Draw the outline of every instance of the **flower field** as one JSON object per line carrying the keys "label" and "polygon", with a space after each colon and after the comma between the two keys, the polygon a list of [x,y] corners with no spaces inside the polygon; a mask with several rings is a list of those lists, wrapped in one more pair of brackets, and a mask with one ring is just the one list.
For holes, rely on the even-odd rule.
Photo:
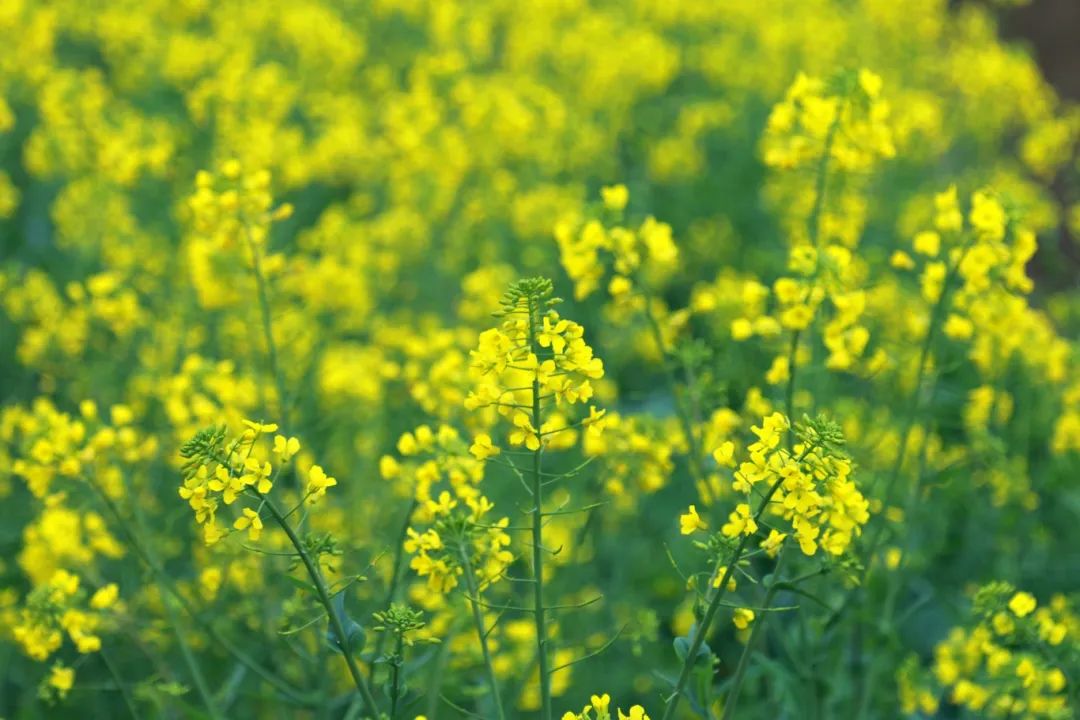
{"label": "flower field", "polygon": [[0,719],[609,720],[1049,719],[1080,718],[1080,105],[1057,95],[1024,43],[1003,39],[1001,21],[1019,1],[875,0],[0,0]]}

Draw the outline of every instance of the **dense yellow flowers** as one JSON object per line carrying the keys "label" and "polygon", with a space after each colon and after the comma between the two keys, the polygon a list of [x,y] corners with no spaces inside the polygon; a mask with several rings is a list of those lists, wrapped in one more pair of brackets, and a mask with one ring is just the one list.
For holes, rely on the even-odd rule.
{"label": "dense yellow flowers", "polygon": [[1064,596],[1054,596],[1047,607],[1039,608],[1035,596],[1025,591],[1017,592],[1007,584],[999,583],[982,587],[974,597],[975,622],[971,625],[953,628],[946,639],[935,648],[932,671],[925,676],[910,662],[898,675],[905,711],[912,712],[918,707],[927,712],[935,711],[938,704],[931,688],[936,684],[946,689],[948,700],[984,717],[1065,718],[1071,714],[1069,699],[1071,680],[1058,664],[1076,648],[1078,617]]}
{"label": "dense yellow flowers", "polygon": [[1076,714],[1080,627],[1071,586],[1080,441],[1080,303],[1076,296],[1080,110],[1047,81],[1002,9],[1024,0],[543,1],[329,0],[0,0],[0,589],[0,649],[5,671],[1,715],[425,718],[620,720],[794,716],[1069,718]]}
{"label": "dense yellow flowers", "polygon": [[[202,526],[204,541],[211,546],[230,532],[217,521],[217,513],[221,506],[231,506],[244,496],[259,498],[272,492],[276,475],[273,464],[268,459],[272,454],[284,463],[300,449],[299,440],[275,434],[272,446],[267,445],[264,438],[278,429],[277,425],[244,420],[244,430],[240,435],[226,442],[226,428],[222,426],[201,431],[181,449],[181,455],[186,461],[183,468],[184,480],[178,491],[180,497],[186,501],[194,513],[196,522]],[[308,471],[308,478],[303,497],[306,502],[315,503],[326,494],[327,488],[337,485],[336,479],[327,475],[319,465],[312,465]],[[243,507],[232,525],[234,530],[246,531],[250,540],[258,540],[263,526],[258,509]]]}
{"label": "dense yellow flowers", "polygon": [[[781,439],[790,428],[790,421],[782,413],[773,413],[751,429],[758,439],[747,447],[748,460],[741,463],[734,475],[733,489],[751,500],[764,492],[770,500],[770,512],[785,520],[804,554],[813,556],[820,548],[832,555],[842,555],[869,519],[869,504],[853,481],[851,461],[836,450],[832,443],[814,444],[813,434],[809,433],[789,451],[781,446]],[[748,503],[739,503],[721,529],[723,536],[732,537],[757,533],[758,525]],[[786,534],[774,527],[771,541]]]}
{"label": "dense yellow flowers", "polygon": [[[577,323],[562,318],[550,305],[550,283],[537,282],[507,294],[503,301],[503,321],[500,326],[481,332],[477,349],[470,353],[470,375],[476,384],[465,400],[465,408],[472,410],[492,408],[509,423],[508,441],[511,446],[522,446],[531,451],[539,450],[541,445],[560,441],[555,437],[570,430],[565,419],[572,405],[588,403],[594,392],[592,382],[604,376],[603,364],[584,339],[584,329]],[[591,433],[599,432],[603,426],[603,414],[590,407],[590,415],[580,422]],[[538,427],[537,418],[546,413],[548,419]]]}

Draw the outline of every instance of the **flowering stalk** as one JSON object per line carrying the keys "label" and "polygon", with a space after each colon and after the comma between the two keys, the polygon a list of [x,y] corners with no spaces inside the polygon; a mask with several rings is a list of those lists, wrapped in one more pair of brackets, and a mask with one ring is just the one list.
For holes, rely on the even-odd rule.
{"label": "flowering stalk", "polygon": [[253,489],[272,517],[286,534],[303,564],[314,585],[318,599],[327,613],[331,627],[338,640],[350,674],[369,712],[374,715],[377,711],[377,704],[366,679],[362,674],[356,662],[351,645],[351,636],[345,632],[343,621],[333,604],[324,579],[319,568],[287,519],[269,497]]}
{"label": "flowering stalk", "polygon": [[[531,486],[533,504],[531,513],[534,605],[534,619],[536,632],[542,719],[550,720],[552,716],[550,675],[548,659],[543,577],[543,555],[544,549],[542,537],[543,516],[542,501],[543,486],[542,475],[542,460],[543,444],[541,443],[532,451]],[[533,354],[538,356],[540,348],[536,336],[536,329],[540,321],[536,298],[530,295],[528,299],[528,343]],[[541,389],[538,377],[534,372],[532,382],[532,426],[538,430],[543,427],[540,394]]]}
{"label": "flowering stalk", "polygon": [[[942,324],[948,307],[948,298],[967,250],[965,246],[956,263],[949,268],[944,279],[941,293],[933,307],[930,322],[919,351],[916,379],[907,408],[901,433],[900,445],[882,496],[886,500],[890,497],[901,473],[918,413],[924,378],[928,368],[932,346]],[[873,692],[874,667],[860,674],[856,699],[857,718],[864,718],[870,706]],[[864,555],[872,561],[886,536],[887,526],[879,523]],[[892,609],[898,588],[890,575],[885,604],[887,612],[883,614],[883,622],[892,628]],[[918,494],[918,479],[908,496],[904,509],[904,517],[909,518]],[[862,573],[864,579],[869,574],[872,563],[868,562]],[[926,428],[928,418],[924,416],[920,421],[921,427]],[[858,638],[858,646],[862,645],[862,634]],[[934,385],[930,385],[930,393],[934,393]],[[904,552],[901,557],[905,559],[908,553]],[[924,453],[926,444],[924,439],[923,447]]]}

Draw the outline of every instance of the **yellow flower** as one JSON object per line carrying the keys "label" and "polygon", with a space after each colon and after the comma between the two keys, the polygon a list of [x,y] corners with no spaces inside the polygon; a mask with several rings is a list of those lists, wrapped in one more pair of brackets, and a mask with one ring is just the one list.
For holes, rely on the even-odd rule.
{"label": "yellow flower", "polygon": [[308,475],[308,481],[305,492],[308,503],[313,503],[325,495],[327,489],[337,485],[337,480],[333,477],[327,475],[321,466],[313,465],[310,469]]}
{"label": "yellow flower", "polygon": [[698,515],[695,505],[690,505],[687,513],[680,515],[680,527],[682,535],[688,535],[700,530],[704,531],[708,529],[707,523]]}
{"label": "yellow flower", "polygon": [[915,262],[905,251],[897,250],[890,256],[890,266],[900,270],[909,270],[915,268]]}
{"label": "yellow flower", "polygon": [[118,597],[118,586],[114,583],[110,583],[97,590],[91,598],[90,605],[93,609],[102,610],[110,608],[115,604]]}
{"label": "yellow flower", "polygon": [[629,709],[629,714],[624,714],[619,708],[618,715],[620,720],[650,720],[643,707],[639,705],[634,705]]}
{"label": "yellow flower", "polygon": [[300,441],[294,437],[287,438],[277,434],[274,439],[273,451],[279,458],[283,462],[287,462],[300,451]]}
{"label": "yellow flower", "polygon": [[252,437],[258,434],[276,432],[278,429],[278,425],[273,423],[267,424],[260,423],[246,419],[244,419],[243,423],[248,429],[244,434]]}
{"label": "yellow flower", "polygon": [[[270,477],[273,468],[269,462],[260,463],[254,458],[250,457],[245,460],[245,473],[240,479],[243,486],[255,486],[260,495],[271,492],[272,484]],[[234,485],[226,486],[223,497],[227,505],[231,503],[239,489]]]}
{"label": "yellow flower", "polygon": [[51,667],[48,682],[49,686],[56,690],[60,698],[64,698],[73,686],[75,675],[74,669],[66,667],[58,662]]}
{"label": "yellow flower", "polygon": [[1030,593],[1021,591],[1013,595],[1008,604],[1009,609],[1018,617],[1022,618],[1033,612],[1037,606],[1037,601]]}
{"label": "yellow flower", "polygon": [[246,529],[248,532],[248,539],[253,542],[258,540],[261,534],[263,528],[263,524],[258,513],[250,508],[244,508],[242,512],[242,516],[236,519],[233,527],[238,530],[242,531]]}
{"label": "yellow flower", "polygon": [[913,248],[916,253],[930,257],[935,257],[939,254],[941,240],[937,232],[930,231],[924,231],[916,234],[913,239]]}
{"label": "yellow flower", "polygon": [[470,453],[478,460],[483,461],[490,457],[498,455],[502,451],[498,447],[493,445],[490,436],[484,432],[476,436],[473,443],[470,448]]}
{"label": "yellow flower", "polygon": [[738,630],[746,630],[755,618],[755,612],[747,608],[736,608],[733,613],[733,623]]}
{"label": "yellow flower", "polygon": [[622,211],[626,206],[628,202],[628,190],[624,184],[618,184],[613,186],[606,186],[601,189],[601,196],[604,204],[608,209],[616,211]]}
{"label": "yellow flower", "polygon": [[509,442],[513,445],[520,445],[524,444],[528,450],[534,451],[540,448],[540,439],[527,414],[521,411],[517,411],[513,417],[513,423],[514,427],[509,436]]}
{"label": "yellow flower", "polygon": [[733,538],[743,534],[750,535],[757,531],[758,527],[754,519],[749,505],[745,503],[740,503],[730,515],[728,522],[722,526],[721,531],[724,536]]}

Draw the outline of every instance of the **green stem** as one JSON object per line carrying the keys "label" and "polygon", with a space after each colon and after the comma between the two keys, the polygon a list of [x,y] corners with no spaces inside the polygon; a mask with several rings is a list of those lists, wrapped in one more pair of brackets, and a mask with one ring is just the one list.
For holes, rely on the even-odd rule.
{"label": "green stem", "polygon": [[463,565],[465,585],[469,595],[468,600],[470,604],[478,641],[480,645],[490,691],[495,705],[496,715],[499,720],[504,720],[505,716],[498,683],[491,657],[488,640],[488,636],[480,607],[476,601],[479,597],[479,592],[467,549],[462,546],[460,554]]}
{"label": "green stem", "polygon": [[[698,654],[717,612],[722,605],[721,601],[736,567],[743,555],[753,535],[744,534],[728,560],[723,574],[701,620],[695,627],[693,637],[673,692],[668,698],[662,720],[671,720],[674,716],[680,700],[695,665]],[[755,522],[761,517],[775,493],[781,486],[784,478],[778,478],[770,487],[754,515]]]}
{"label": "green stem", "polygon": [[121,678],[117,669],[109,657],[108,653],[102,648],[98,651],[110,675],[113,679],[133,720],[140,720],[140,715],[137,710],[134,700],[127,686]]}
{"label": "green stem", "polygon": [[[931,319],[925,335],[921,344],[914,387],[908,402],[901,432],[900,445],[882,495],[883,502],[887,502],[901,474],[911,435],[919,409],[923,382],[929,362],[932,346],[948,306],[947,300],[952,284],[964,254],[946,274],[941,293],[932,310]],[[861,580],[865,580],[873,563],[872,560],[884,536],[886,528],[885,524],[878,524],[865,555],[867,561]],[[871,485],[871,495],[875,488]]]}
{"label": "green stem", "polygon": [[213,718],[224,718],[216,704],[200,669],[188,644],[184,639],[176,617],[173,601],[169,596],[162,596],[162,603],[168,617],[168,621],[177,639],[185,664],[188,668],[196,687],[197,692]]}
{"label": "green stem", "polygon": [[[543,558],[544,549],[542,536],[543,516],[542,501],[543,497],[542,458],[543,444],[533,452],[532,475],[532,554],[534,577],[534,616],[537,645],[542,720],[551,720],[552,714],[551,691],[547,645],[547,637],[544,601]],[[542,414],[540,396],[541,391],[539,379],[534,372],[532,383],[532,423],[534,431],[539,433],[542,425]],[[535,306],[535,300],[530,299],[528,306],[528,339],[531,351],[536,355],[539,349],[536,337],[536,328],[539,323],[538,310]]]}
{"label": "green stem", "polygon": [[799,330],[793,330],[789,351],[789,369],[785,392],[785,413],[789,422],[789,427],[787,431],[787,443],[789,452],[793,451],[795,433],[793,413],[794,409],[794,399],[796,383],[797,357],[798,345],[801,333]]}
{"label": "green stem", "polygon": [[[168,596],[162,596],[162,605],[165,609],[165,620],[172,630],[193,683],[207,710],[213,718],[223,718],[199,668],[199,664],[194,662],[194,657],[176,618],[176,613]],[[149,544],[140,542],[137,534],[126,524],[118,506],[104,490],[87,478],[87,482],[97,493],[104,503],[113,519],[127,538],[127,544],[133,548],[137,556],[156,574],[163,576],[165,572],[160,572],[160,564],[157,558],[153,556]],[[172,583],[163,583],[167,590],[183,604],[183,597]],[[136,520],[141,534],[141,524],[136,514]]]}
{"label": "green stem", "polygon": [[278,396],[279,414],[283,428],[287,431],[292,429],[289,418],[285,381],[280,368],[276,345],[272,332],[272,317],[266,280],[262,270],[260,249],[251,237],[249,229],[246,233],[248,244],[252,257],[252,267],[257,287],[257,293],[260,309],[262,327],[271,372],[273,376]]}
{"label": "green stem", "polygon": [[[736,706],[755,645],[766,623],[769,612],[762,612],[761,616],[755,620],[749,637],[738,662],[728,697],[724,703],[724,708],[721,720],[732,720]],[[767,611],[781,586],[779,575],[785,560],[784,547],[780,553],[773,571],[773,577],[762,603],[762,608]]]}
{"label": "green stem", "polygon": [[814,204],[808,217],[808,232],[812,245],[816,248],[820,240],[821,228],[821,217],[824,211],[829,165],[831,157],[831,150],[840,125],[841,113],[838,111],[828,130],[824,143],[822,155],[819,159],[815,177],[815,193]]}
{"label": "green stem", "polygon": [[354,657],[350,639],[346,632],[341,618],[334,607],[321,571],[288,521],[269,497],[255,491],[268,511],[285,533],[299,556],[315,587],[318,598],[327,613],[330,624],[339,641],[349,672],[371,715],[377,717],[377,704],[373,694],[358,666]]}
{"label": "green stem", "polygon": [[[396,599],[398,588],[401,582],[404,568],[404,545],[413,515],[419,504],[415,497],[410,504],[397,536],[393,559],[392,574],[383,603],[381,608],[388,608]],[[375,646],[373,657],[377,658],[381,656],[385,644],[386,634],[380,633]]]}
{"label": "green stem", "polygon": [[403,652],[404,646],[402,633],[398,631],[395,646],[395,652],[392,664],[392,673],[390,694],[391,700],[391,705],[390,716],[391,720],[397,720],[398,716],[398,705],[401,692],[401,670],[403,662]]}

